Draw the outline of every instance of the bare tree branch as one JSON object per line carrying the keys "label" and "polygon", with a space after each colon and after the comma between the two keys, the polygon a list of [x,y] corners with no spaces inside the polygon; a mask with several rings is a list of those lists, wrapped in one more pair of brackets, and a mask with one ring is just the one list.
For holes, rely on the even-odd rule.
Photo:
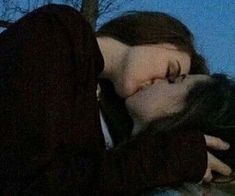
{"label": "bare tree branch", "polygon": [[75,8],[78,9],[82,8],[81,7],[82,1],[84,0],[63,0],[64,3],[68,5],[70,5]]}
{"label": "bare tree branch", "polygon": [[[96,24],[98,17],[100,17],[106,14],[114,12],[120,10],[121,6],[128,2],[129,3],[133,1],[134,0],[61,0],[63,1],[59,1],[78,9],[80,9],[82,13],[94,29],[95,29],[97,24]],[[11,23],[7,21],[15,21],[18,17],[26,14],[34,9],[38,8],[40,6],[52,3],[58,1],[48,0],[26,0],[26,4],[22,4],[22,1],[18,0],[0,0],[1,4],[3,8],[1,13],[0,20],[3,21],[0,26],[7,26]]]}
{"label": "bare tree branch", "polygon": [[93,28],[94,30],[96,26],[96,22],[98,17],[98,10],[99,12],[98,5],[98,0],[83,0],[82,2],[81,11],[82,13]]}
{"label": "bare tree branch", "polygon": [[107,11],[108,11],[111,6],[112,6],[114,2],[109,2],[103,3],[106,1],[101,1],[99,5],[99,15],[101,15]]}
{"label": "bare tree branch", "polygon": [[129,3],[133,1],[135,0],[127,0],[129,1],[124,0],[120,1],[121,0],[111,0],[113,1],[107,0],[100,0],[99,3],[99,13],[98,17],[100,17],[106,14],[118,11],[125,3]]}

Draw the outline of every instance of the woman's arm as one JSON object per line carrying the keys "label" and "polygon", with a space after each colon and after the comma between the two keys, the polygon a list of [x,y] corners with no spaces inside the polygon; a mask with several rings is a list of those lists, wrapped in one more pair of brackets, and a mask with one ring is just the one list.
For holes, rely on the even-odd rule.
{"label": "woman's arm", "polygon": [[95,190],[99,191],[103,194],[112,193],[110,194],[120,193],[127,195],[135,195],[144,190],[159,186],[170,186],[179,185],[185,182],[199,182],[202,178],[205,172],[207,165],[206,143],[203,134],[199,132],[189,132],[185,133],[179,132],[174,132],[170,133],[164,132],[159,133],[153,136],[143,132],[132,140],[126,142],[109,151],[105,154],[101,169],[97,178],[97,186]]}

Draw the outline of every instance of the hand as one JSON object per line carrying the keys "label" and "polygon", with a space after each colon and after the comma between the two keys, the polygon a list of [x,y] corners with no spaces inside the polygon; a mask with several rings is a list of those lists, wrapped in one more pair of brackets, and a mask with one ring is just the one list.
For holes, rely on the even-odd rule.
{"label": "hand", "polygon": [[[208,156],[208,160],[207,169],[203,179],[204,182],[209,182],[211,181],[213,177],[212,175],[212,171],[215,171],[223,175],[228,176],[230,175],[232,171],[230,167],[218,159],[213,155],[211,153],[207,152]],[[218,150],[228,150],[230,146],[230,145],[219,138],[212,136],[205,135],[206,142],[207,146],[213,149]]]}

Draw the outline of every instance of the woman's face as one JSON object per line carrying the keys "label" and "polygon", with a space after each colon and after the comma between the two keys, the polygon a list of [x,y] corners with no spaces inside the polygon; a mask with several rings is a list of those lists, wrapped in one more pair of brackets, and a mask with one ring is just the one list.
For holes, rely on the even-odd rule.
{"label": "woman's face", "polygon": [[188,75],[183,79],[179,76],[175,81],[175,83],[170,83],[166,80],[158,79],[157,78],[151,86],[148,86],[135,94],[127,98],[125,103],[128,110],[130,114],[133,119],[142,122],[149,122],[159,118],[168,116],[174,113],[180,112],[183,108],[185,103],[185,98],[189,91],[193,86],[196,83],[200,81],[206,81],[210,79],[210,77],[206,75]]}
{"label": "woman's face", "polygon": [[190,56],[186,52],[180,51],[172,44],[164,43],[165,44],[160,44],[137,46],[129,47],[126,55],[123,61],[120,72],[119,76],[114,83],[115,88],[117,93],[122,97],[126,98],[133,95],[144,87],[150,85],[157,79],[164,79],[168,76],[174,78],[175,78],[181,75],[188,75],[190,68],[191,60]]}

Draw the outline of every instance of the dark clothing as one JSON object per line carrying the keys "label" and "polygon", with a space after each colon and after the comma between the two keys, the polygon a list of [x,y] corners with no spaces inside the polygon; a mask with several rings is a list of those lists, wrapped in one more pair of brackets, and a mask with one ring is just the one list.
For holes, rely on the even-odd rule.
{"label": "dark clothing", "polygon": [[110,151],[106,151],[100,124],[96,95],[97,77],[103,69],[103,59],[94,34],[91,28],[78,11],[63,5],[49,5],[37,9],[19,20],[0,35],[0,167],[0,195],[115,195],[119,194],[128,195],[136,195],[145,189],[161,185],[173,185],[188,181],[198,181],[203,177],[207,164],[205,140],[201,132],[173,133],[175,134],[162,133],[154,137],[146,134],[142,134],[126,142],[122,143]]}

